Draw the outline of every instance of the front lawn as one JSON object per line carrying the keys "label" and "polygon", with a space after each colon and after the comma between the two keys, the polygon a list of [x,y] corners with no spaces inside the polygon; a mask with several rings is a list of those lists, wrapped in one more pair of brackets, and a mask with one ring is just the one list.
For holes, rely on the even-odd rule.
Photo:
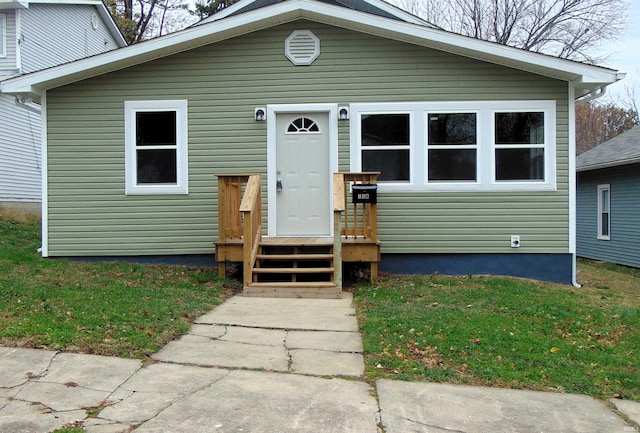
{"label": "front lawn", "polygon": [[[619,397],[640,401],[640,271],[580,260],[579,265],[581,288],[505,278],[421,276],[384,276],[374,285],[361,284],[354,289],[359,322],[363,334],[367,377],[433,381],[581,393],[601,398]],[[227,299],[232,293],[216,275],[213,268],[138,264],[115,262],[92,263],[42,258],[36,251],[40,244],[38,220],[12,217],[0,211],[0,344],[137,358],[147,358],[176,336],[186,333],[193,319]]]}
{"label": "front lawn", "polygon": [[20,218],[0,210],[0,344],[6,345],[138,358],[146,358],[178,335],[186,333],[193,319],[216,306],[230,296],[230,291],[224,289],[212,267],[194,267],[138,264],[119,262],[93,263],[41,258],[37,251],[40,244],[40,222],[34,218]]}
{"label": "front lawn", "polygon": [[[640,279],[635,271],[584,261],[580,261],[580,280],[586,284],[581,288],[505,278],[421,276],[384,276],[377,284],[357,286],[355,293],[359,323],[363,333],[367,377],[371,380],[382,378],[444,382],[589,394],[599,398],[621,397],[640,401]],[[608,279],[602,277],[611,272]]]}

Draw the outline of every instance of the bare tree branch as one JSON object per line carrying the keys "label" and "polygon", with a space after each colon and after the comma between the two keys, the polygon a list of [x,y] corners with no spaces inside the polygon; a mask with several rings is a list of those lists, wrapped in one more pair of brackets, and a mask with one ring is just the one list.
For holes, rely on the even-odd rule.
{"label": "bare tree branch", "polygon": [[616,39],[628,25],[627,18],[628,0],[452,0],[448,1],[434,0],[396,0],[398,5],[445,29],[466,35],[528,50],[591,63],[595,63],[601,60],[591,54],[594,48],[604,40]]}

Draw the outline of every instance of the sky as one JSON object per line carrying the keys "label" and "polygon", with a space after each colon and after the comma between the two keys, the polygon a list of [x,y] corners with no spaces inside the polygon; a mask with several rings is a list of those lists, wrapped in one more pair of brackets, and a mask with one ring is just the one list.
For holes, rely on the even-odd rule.
{"label": "sky", "polygon": [[625,86],[635,83],[636,89],[636,105],[640,108],[640,0],[630,0],[629,19],[629,26],[624,34],[620,35],[620,40],[605,43],[601,50],[602,54],[608,54],[611,56],[601,65],[628,74],[624,79],[607,87],[606,95],[604,97],[606,102],[610,98],[615,102],[619,97],[623,100],[627,99],[625,92]]}

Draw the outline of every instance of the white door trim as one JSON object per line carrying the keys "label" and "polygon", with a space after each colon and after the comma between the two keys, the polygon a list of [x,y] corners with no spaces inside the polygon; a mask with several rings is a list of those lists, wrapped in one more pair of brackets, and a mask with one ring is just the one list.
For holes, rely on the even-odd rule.
{"label": "white door trim", "polygon": [[[277,113],[298,113],[303,114],[308,113],[319,112],[328,113],[329,121],[328,140],[329,138],[329,164],[330,172],[326,174],[330,180],[330,191],[333,192],[333,173],[338,171],[338,125],[337,104],[319,103],[317,104],[275,104],[267,106],[267,186],[266,190],[267,194],[268,216],[268,237],[274,237],[277,235],[276,224],[277,211],[276,206],[276,194],[274,193],[277,180],[276,171],[276,144],[277,140],[276,117]],[[330,211],[327,216],[330,220],[331,233],[333,230],[333,219]]]}

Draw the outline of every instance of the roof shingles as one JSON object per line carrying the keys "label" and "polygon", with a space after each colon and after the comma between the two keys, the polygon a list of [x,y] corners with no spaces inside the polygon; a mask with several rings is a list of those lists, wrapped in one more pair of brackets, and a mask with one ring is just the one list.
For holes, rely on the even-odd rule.
{"label": "roof shingles", "polygon": [[640,125],[639,125],[577,156],[576,164],[577,171],[585,171],[629,164],[640,162]]}

